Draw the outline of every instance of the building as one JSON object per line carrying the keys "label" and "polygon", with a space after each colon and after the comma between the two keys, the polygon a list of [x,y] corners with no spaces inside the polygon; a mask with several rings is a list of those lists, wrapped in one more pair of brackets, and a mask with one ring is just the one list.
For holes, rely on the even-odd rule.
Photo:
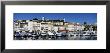
{"label": "building", "polygon": [[47,20],[43,17],[42,16],[42,20],[38,19],[28,20],[15,20],[14,23],[14,31],[24,31],[22,30],[27,31],[33,32],[31,31],[37,31],[46,32],[54,30],[55,32],[60,31],[70,31],[83,30],[84,28],[84,26],[79,24],[80,23],[75,23],[65,22],[65,19],[61,20],[51,20],[47,19]]}

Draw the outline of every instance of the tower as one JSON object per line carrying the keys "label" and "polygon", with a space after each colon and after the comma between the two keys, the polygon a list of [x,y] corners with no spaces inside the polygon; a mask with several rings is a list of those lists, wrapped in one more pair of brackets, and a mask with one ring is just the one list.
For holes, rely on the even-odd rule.
{"label": "tower", "polygon": [[65,18],[63,19],[64,21],[65,23]]}
{"label": "tower", "polygon": [[44,17],[42,17],[42,20],[44,20]]}

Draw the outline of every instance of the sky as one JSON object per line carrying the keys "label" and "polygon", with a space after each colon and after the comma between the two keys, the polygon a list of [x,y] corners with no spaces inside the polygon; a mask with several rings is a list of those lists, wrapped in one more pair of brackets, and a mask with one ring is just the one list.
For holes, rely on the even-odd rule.
{"label": "sky", "polygon": [[87,22],[87,24],[92,24],[97,23],[97,13],[14,13],[14,18],[13,16],[14,20],[31,20],[35,18],[40,19],[42,19],[42,17],[45,17],[45,19],[56,20],[60,20],[65,18],[65,21],[68,22],[76,22],[82,24],[85,22]]}

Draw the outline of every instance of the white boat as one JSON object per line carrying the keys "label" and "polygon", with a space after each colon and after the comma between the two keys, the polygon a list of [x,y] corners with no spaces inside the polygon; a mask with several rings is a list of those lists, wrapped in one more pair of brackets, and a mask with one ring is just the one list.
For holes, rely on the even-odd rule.
{"label": "white boat", "polygon": [[62,33],[56,33],[57,36],[62,36]]}
{"label": "white boat", "polygon": [[51,32],[48,32],[48,35],[55,35]]}

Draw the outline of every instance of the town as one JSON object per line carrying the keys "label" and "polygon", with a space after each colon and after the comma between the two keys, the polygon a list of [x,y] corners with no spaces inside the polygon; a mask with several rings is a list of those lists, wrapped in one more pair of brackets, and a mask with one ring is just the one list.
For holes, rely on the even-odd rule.
{"label": "town", "polygon": [[14,40],[97,40],[97,25],[96,23],[92,24],[87,24],[89,23],[85,22],[82,24],[74,22],[69,22],[65,21],[65,17],[64,19],[57,19],[59,20],[53,19],[54,20],[49,19],[45,19],[45,17],[42,17],[42,19],[39,19],[35,18],[31,20],[14,20],[13,26],[14,36]]}

